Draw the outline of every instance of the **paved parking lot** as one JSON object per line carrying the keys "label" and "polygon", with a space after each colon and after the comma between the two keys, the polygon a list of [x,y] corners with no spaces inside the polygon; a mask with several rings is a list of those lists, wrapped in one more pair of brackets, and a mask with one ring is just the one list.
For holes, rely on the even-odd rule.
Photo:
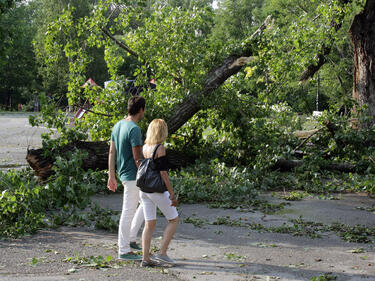
{"label": "paved parking lot", "polygon": [[28,166],[26,159],[27,148],[40,148],[42,143],[41,134],[47,132],[47,129],[42,127],[32,127],[29,123],[28,119],[30,114],[35,114],[33,113],[0,113],[0,169],[17,168]]}

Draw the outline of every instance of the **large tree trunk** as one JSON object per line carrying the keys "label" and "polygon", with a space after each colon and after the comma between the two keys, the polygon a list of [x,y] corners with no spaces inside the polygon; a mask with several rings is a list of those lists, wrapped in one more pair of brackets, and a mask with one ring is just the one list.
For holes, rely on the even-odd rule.
{"label": "large tree trunk", "polygon": [[[84,142],[80,141],[78,142],[72,143],[59,148],[59,150],[54,152],[55,155],[63,155],[67,152],[73,152],[77,149],[83,152],[87,152],[88,158],[83,161],[83,166],[81,167],[85,170],[91,169],[94,170],[103,170],[108,168],[108,161],[109,145],[105,142]],[[26,159],[31,167],[35,172],[38,177],[43,180],[44,180],[55,173],[52,169],[55,159],[45,156],[43,147],[40,149],[28,149]]]}
{"label": "large tree trunk", "polygon": [[[60,153],[63,153],[68,151],[72,152],[76,149],[87,152],[88,156],[89,157],[84,160],[82,168],[86,170],[90,169],[95,170],[104,170],[108,169],[108,145],[104,142],[78,142],[69,144],[61,148]],[[26,159],[30,165],[34,170],[36,175],[43,181],[47,179],[55,173],[52,169],[54,163],[54,159],[44,156],[44,149],[32,149],[27,151]],[[194,162],[194,156],[174,151],[168,150],[167,153],[171,169],[183,167]],[[272,170],[291,171],[303,164],[303,160],[291,160],[279,159],[271,168]],[[357,167],[354,165],[346,163],[331,163],[320,166],[323,170],[331,170],[343,172],[355,172]]]}
{"label": "large tree trunk", "polygon": [[[87,152],[88,157],[83,162],[82,168],[87,171],[88,169],[97,170],[104,170],[108,169],[108,154],[109,146],[104,142],[84,142],[80,141],[63,146],[57,153],[59,154],[63,154],[67,152],[73,152],[77,149],[83,152]],[[36,175],[42,180],[46,180],[55,173],[52,169],[55,160],[52,158],[44,156],[44,150],[40,148],[38,149],[31,149],[27,151],[26,159],[29,164],[34,170]],[[193,163],[195,159],[193,155],[188,155],[184,153],[171,150],[167,151],[170,169],[180,168]],[[303,160],[290,160],[280,159],[270,169],[284,171],[291,171],[303,164]],[[355,165],[344,163],[332,164],[323,165],[321,168],[327,170],[345,172],[355,172],[357,167]]]}
{"label": "large tree trunk", "polygon": [[182,126],[195,114],[200,110],[200,100],[207,97],[229,78],[231,76],[239,72],[249,59],[248,56],[252,53],[250,52],[241,55],[235,56],[231,56],[225,59],[222,65],[218,67],[211,71],[208,77],[203,86],[201,91],[190,95],[180,104],[172,117],[167,122],[170,135],[174,133]]}
{"label": "large tree trunk", "polygon": [[[74,152],[76,149],[82,152],[87,152],[88,157],[83,162],[82,168],[85,170],[104,170],[108,169],[108,161],[109,145],[105,142],[87,142],[79,141],[64,146],[59,149],[59,151],[55,151],[54,154],[63,155],[67,152]],[[31,149],[27,151],[26,159],[36,174],[41,180],[45,180],[55,173],[52,169],[55,159],[44,156],[44,148],[39,149]],[[167,154],[170,168],[173,169],[183,167],[194,162],[195,159],[193,155],[189,155],[173,150],[167,150]]]}
{"label": "large tree trunk", "polygon": [[371,124],[375,124],[375,0],[367,0],[364,9],[360,14],[356,15],[351,26],[350,31],[352,41],[354,50],[354,63],[353,86],[353,98],[357,101],[360,106],[367,104],[370,116],[374,117]]}

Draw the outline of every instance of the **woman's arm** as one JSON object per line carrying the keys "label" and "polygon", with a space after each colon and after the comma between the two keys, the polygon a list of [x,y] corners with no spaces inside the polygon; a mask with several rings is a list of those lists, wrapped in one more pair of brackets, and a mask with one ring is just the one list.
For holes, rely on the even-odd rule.
{"label": "woman's arm", "polygon": [[[170,194],[170,199],[172,202],[171,206],[177,206],[177,199],[174,192],[173,188],[170,182],[169,176],[167,171],[160,171],[161,176],[165,184],[167,189]],[[162,144],[157,150],[156,154],[157,158],[159,158],[166,155],[166,150],[164,146]]]}
{"label": "woman's arm", "polygon": [[177,206],[177,199],[174,192],[173,188],[170,182],[168,172],[166,171],[160,171],[161,176],[165,184],[167,189],[170,194],[170,199],[172,202],[171,206]]}

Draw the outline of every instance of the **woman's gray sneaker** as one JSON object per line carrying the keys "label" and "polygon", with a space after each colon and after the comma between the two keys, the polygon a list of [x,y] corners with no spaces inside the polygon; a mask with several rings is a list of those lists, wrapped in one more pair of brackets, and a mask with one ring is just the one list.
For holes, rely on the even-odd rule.
{"label": "woman's gray sneaker", "polygon": [[170,258],[166,255],[157,254],[157,255],[153,257],[156,260],[161,261],[159,262],[164,262],[170,264],[176,264],[176,261]]}
{"label": "woman's gray sneaker", "polygon": [[141,264],[139,265],[142,267],[154,267],[158,265],[158,263],[156,262],[151,260],[149,261],[142,260]]}

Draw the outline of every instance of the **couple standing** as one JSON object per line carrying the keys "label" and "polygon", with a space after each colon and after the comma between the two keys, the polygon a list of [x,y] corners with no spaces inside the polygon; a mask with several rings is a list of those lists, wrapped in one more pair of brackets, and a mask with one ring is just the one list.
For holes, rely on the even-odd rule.
{"label": "couple standing", "polygon": [[[118,242],[119,252],[119,259],[126,260],[142,260],[141,266],[146,267],[151,267],[157,265],[150,257],[150,249],[152,234],[156,224],[156,206],[160,209],[169,222],[164,232],[160,252],[153,259],[168,263],[175,263],[175,261],[169,258],[167,254],[167,248],[176,230],[178,224],[177,201],[171,184],[168,178],[166,152],[165,147],[161,144],[166,140],[168,133],[167,125],[163,119],[156,119],[151,122],[147,130],[145,144],[142,149],[142,136],[141,131],[137,124],[144,116],[146,100],[142,97],[136,96],[130,98],[128,102],[128,116],[116,124],[113,128],[111,136],[109,156],[109,175],[107,188],[116,192],[117,184],[115,172],[116,163],[118,175],[124,187],[124,193],[121,217],[120,217]],[[151,158],[153,154],[155,148],[155,162],[168,191],[161,193],[146,193],[141,191],[136,185],[136,178],[137,170],[141,162],[141,155],[147,158]],[[145,226],[142,235],[142,248],[143,257],[132,252],[131,248],[138,250],[142,249],[136,243],[136,236],[145,218]],[[142,203],[138,206],[139,200]]]}

